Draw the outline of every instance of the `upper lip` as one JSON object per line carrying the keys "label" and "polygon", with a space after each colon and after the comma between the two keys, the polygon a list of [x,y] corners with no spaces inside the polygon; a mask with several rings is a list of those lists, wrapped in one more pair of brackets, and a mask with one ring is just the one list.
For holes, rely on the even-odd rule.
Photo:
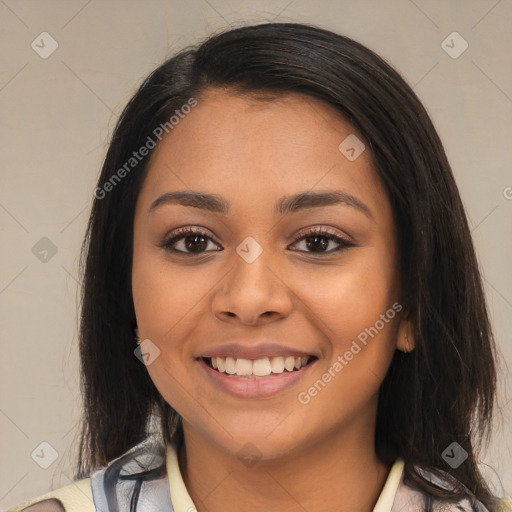
{"label": "upper lip", "polygon": [[300,350],[296,348],[287,347],[273,343],[266,343],[253,346],[242,345],[235,343],[231,343],[212,348],[197,357],[221,357],[225,358],[228,357],[248,359],[260,359],[266,357],[284,357],[291,356],[296,357],[313,356],[311,352]]}

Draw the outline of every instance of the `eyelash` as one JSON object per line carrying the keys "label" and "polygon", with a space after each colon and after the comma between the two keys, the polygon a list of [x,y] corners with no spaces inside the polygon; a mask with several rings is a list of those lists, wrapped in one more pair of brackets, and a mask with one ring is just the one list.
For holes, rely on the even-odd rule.
{"label": "eyelash", "polygon": [[[325,252],[299,251],[319,256],[330,255],[337,252],[342,251],[354,246],[354,244],[343,238],[323,228],[315,228],[308,231],[306,230],[300,232],[295,240],[292,244],[295,244],[300,241],[308,238],[315,237],[327,238],[329,241],[333,241],[341,246],[336,249],[330,250]],[[219,245],[213,238],[204,231],[198,228],[187,227],[179,229],[172,237],[164,239],[158,246],[169,252],[177,254],[184,255],[188,257],[201,256],[210,251],[205,251],[195,254],[175,249],[173,246],[177,241],[181,239],[198,235]]]}

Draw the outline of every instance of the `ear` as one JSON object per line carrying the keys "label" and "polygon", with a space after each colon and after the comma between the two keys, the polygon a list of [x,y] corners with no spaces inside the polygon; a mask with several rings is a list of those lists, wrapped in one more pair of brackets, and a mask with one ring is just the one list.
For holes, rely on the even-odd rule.
{"label": "ear", "polygon": [[397,335],[397,341],[396,348],[406,353],[411,352],[415,347],[414,327],[412,321],[409,316],[407,312],[405,312],[400,322]]}

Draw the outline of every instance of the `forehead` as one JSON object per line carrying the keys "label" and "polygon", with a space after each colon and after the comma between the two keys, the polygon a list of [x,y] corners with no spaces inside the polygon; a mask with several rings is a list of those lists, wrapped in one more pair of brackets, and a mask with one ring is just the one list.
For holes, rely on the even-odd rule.
{"label": "forehead", "polygon": [[373,169],[370,152],[364,149],[356,159],[348,159],[344,151],[347,139],[358,152],[367,145],[362,136],[334,107],[320,100],[299,93],[288,93],[270,97],[266,95],[243,95],[224,90],[210,89],[197,98],[198,103],[163,139],[154,151],[141,195],[148,198],[167,190],[199,189],[240,198],[240,193],[249,191],[253,197],[264,198],[318,188],[341,188],[348,193],[365,197],[365,202],[373,203],[376,209],[386,208],[387,199],[379,178]]}
{"label": "forehead", "polygon": [[[354,127],[331,105],[305,94],[291,93],[272,95],[261,93],[238,94],[230,90],[208,89],[198,99],[198,105],[171,133],[175,135],[176,143],[185,140],[193,145],[199,156],[203,151],[224,153],[217,143],[221,141],[225,145],[230,144],[231,153],[225,157],[234,158],[236,147],[240,152],[252,149],[262,154],[267,150],[279,150],[276,156],[296,146],[295,154],[300,154],[300,148],[309,149],[322,146],[332,145],[337,148],[340,134],[356,133]],[[195,145],[190,138],[191,134],[196,136]]]}

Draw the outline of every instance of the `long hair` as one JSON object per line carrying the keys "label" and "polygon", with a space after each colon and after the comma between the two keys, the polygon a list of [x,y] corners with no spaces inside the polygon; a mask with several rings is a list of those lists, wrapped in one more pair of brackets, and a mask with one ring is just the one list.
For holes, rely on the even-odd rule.
{"label": "long hair", "polygon": [[[385,60],[354,40],[314,26],[290,23],[267,23],[228,30],[211,36],[198,45],[185,48],[153,71],[143,82],[117,121],[100,175],[82,250],[81,268],[83,275],[80,333],[81,380],[84,406],[77,477],[82,477],[115,458],[148,436],[151,420],[156,418],[165,441],[183,442],[183,434],[179,414],[166,403],[153,384],[144,365],[134,356],[133,329],[137,326],[131,290],[134,210],[151,153],[133,163],[133,152],[155,139],[159,125],[172,129],[169,119],[193,98],[200,103],[202,93],[209,88],[219,88],[269,101],[274,96],[295,92],[317,98],[332,106],[364,136],[376,171],[385,185],[397,227],[403,303],[414,322],[416,347],[410,354],[396,351],[379,392],[375,445],[382,460],[405,459],[405,482],[442,499],[459,499],[467,492],[494,511],[495,501],[477,466],[479,449],[490,434],[496,387],[496,350],[486,305],[482,281],[465,212],[445,151],[427,112],[409,85]],[[424,477],[418,468],[434,472],[445,471],[465,485],[446,492]],[[443,460],[443,451],[455,441],[469,454],[466,461],[454,470]]]}

